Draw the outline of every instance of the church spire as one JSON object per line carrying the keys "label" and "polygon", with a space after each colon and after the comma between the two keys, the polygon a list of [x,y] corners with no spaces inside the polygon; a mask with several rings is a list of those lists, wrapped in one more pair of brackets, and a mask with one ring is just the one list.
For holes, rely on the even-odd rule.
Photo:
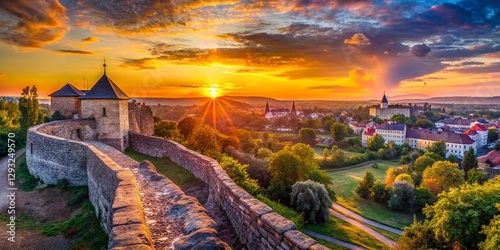
{"label": "church spire", "polygon": [[104,58],[103,68],[104,70],[104,75],[106,75],[106,59]]}
{"label": "church spire", "polygon": [[267,101],[266,103],[265,114],[269,113],[270,111],[269,105]]}
{"label": "church spire", "polygon": [[296,107],[295,106],[295,102],[293,101],[292,105],[291,114],[295,116],[297,115]]}

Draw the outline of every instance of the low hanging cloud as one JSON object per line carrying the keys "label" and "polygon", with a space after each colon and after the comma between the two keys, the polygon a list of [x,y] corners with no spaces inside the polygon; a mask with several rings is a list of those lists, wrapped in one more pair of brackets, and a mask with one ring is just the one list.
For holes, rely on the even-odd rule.
{"label": "low hanging cloud", "polygon": [[60,53],[67,54],[71,54],[88,55],[93,54],[95,53],[87,51],[79,50],[55,50],[55,52]]}
{"label": "low hanging cloud", "polygon": [[370,40],[363,34],[361,33],[356,33],[350,38],[345,39],[344,42],[346,44],[355,45],[361,47],[366,46],[371,44]]}
{"label": "low hanging cloud", "polygon": [[0,27],[0,39],[8,43],[25,47],[30,47],[39,48],[46,44],[52,43],[62,38],[69,29],[67,24],[68,18],[66,15],[66,8],[60,4],[58,0],[18,0],[14,1],[0,1],[0,20],[7,17]]}
{"label": "low hanging cloud", "polygon": [[97,42],[99,40],[98,37],[94,36],[91,36],[81,39],[82,42],[91,43]]}
{"label": "low hanging cloud", "polygon": [[419,45],[414,45],[411,49],[411,53],[415,56],[419,57],[423,57],[427,55],[431,50],[432,49],[425,44],[417,44]]}

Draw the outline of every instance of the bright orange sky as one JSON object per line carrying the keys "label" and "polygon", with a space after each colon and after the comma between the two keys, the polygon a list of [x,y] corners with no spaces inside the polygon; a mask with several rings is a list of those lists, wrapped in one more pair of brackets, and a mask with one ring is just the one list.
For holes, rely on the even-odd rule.
{"label": "bright orange sky", "polygon": [[108,74],[130,97],[191,97],[206,96],[215,90],[219,95],[262,96],[284,99],[321,99],[328,100],[379,99],[385,90],[388,95],[422,94],[428,96],[500,96],[500,47],[498,40],[500,25],[500,7],[492,1],[476,1],[475,5],[463,5],[458,1],[327,1],[320,0],[302,1],[203,0],[170,2],[161,0],[123,2],[119,1],[69,1],[22,0],[0,3],[0,95],[18,96],[24,86],[35,84],[42,99],[68,82],[81,89],[92,86],[102,74],[102,63],[105,56]]}

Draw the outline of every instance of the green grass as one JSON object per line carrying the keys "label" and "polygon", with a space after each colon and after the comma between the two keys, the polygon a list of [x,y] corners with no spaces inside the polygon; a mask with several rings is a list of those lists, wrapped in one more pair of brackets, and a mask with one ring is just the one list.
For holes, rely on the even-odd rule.
{"label": "green grass", "polygon": [[299,213],[296,211],[277,202],[273,201],[266,197],[261,194],[259,194],[254,197],[264,203],[270,207],[278,214],[293,222],[296,226],[297,230],[301,231],[303,229],[304,221],[303,214]]}
{"label": "green grass", "polygon": [[325,223],[312,225],[313,224],[306,224],[304,228],[321,234],[333,237],[339,240],[347,242],[370,249],[389,249],[389,247],[384,244],[362,230],[344,221],[331,215],[329,221]]}
{"label": "green grass", "polygon": [[[312,147],[317,157],[323,157],[323,151],[325,147],[324,147],[317,145],[313,147]],[[362,153],[352,152],[344,150],[343,150],[347,155],[348,157],[359,156],[357,155],[362,155]],[[331,152],[329,152],[329,157],[331,154]]]}
{"label": "green grass", "polygon": [[[75,215],[65,221],[54,223],[49,222],[45,219],[24,211],[20,211],[16,217],[16,229],[34,231],[43,235],[48,236],[63,235],[67,238],[76,238],[71,244],[69,249],[102,249],[107,247],[108,241],[108,237],[102,229],[98,218],[95,213],[95,210],[88,198],[88,190],[86,186],[81,186],[77,187],[67,187],[66,191],[73,194],[68,202],[68,206],[72,206],[77,211]],[[8,215],[4,214],[0,214],[0,221],[6,224],[9,220]],[[50,189],[56,187],[49,187],[40,192],[50,192]]]}
{"label": "green grass", "polygon": [[333,250],[348,250],[349,248],[344,247],[330,242],[325,240],[320,239],[315,237],[309,236],[318,242],[320,244]]}
{"label": "green grass", "polygon": [[401,235],[396,234],[379,228],[366,224],[365,225],[367,226],[378,232],[383,235],[394,241],[398,241],[401,236]]}
{"label": "green grass", "polygon": [[27,192],[32,190],[39,184],[40,180],[29,173],[28,168],[26,162],[26,155],[24,152],[23,154],[19,156],[16,160],[17,167],[16,172],[16,180],[17,184],[23,191]]}
{"label": "green grass", "polygon": [[[358,181],[362,179],[366,171],[370,170],[373,174],[376,180],[385,181],[385,173],[388,167],[395,167],[399,165],[398,162],[386,161],[381,161],[377,163],[379,167],[376,169],[371,167],[371,165],[364,167],[333,172],[329,172],[329,174],[332,178],[333,184],[332,186],[337,196],[337,202],[348,209],[365,217],[396,228],[402,228],[410,225],[413,221],[413,213],[396,212],[389,210],[385,204],[377,203],[371,200],[366,200],[359,197],[355,194],[355,191]],[[417,215],[417,218],[422,218],[422,215]]]}
{"label": "green grass", "polygon": [[126,150],[125,154],[139,162],[146,160],[150,161],[156,168],[158,172],[164,175],[173,182],[177,185],[181,187],[189,185],[195,183],[197,180],[195,176],[190,172],[181,166],[173,162],[169,159],[165,157],[166,158],[159,158],[153,157],[143,154],[128,150]]}

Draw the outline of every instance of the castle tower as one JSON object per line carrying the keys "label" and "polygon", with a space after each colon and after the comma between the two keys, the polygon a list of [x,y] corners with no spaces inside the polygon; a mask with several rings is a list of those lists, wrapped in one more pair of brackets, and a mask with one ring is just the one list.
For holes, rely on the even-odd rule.
{"label": "castle tower", "polygon": [[123,152],[128,145],[129,116],[128,115],[128,102],[129,98],[106,74],[106,65],[104,62],[104,74],[87,93],[86,95],[80,97],[82,110],[82,118],[94,118],[96,121],[96,139],[102,142],[114,147]]}
{"label": "castle tower", "polygon": [[297,112],[296,109],[294,100],[292,104],[291,115],[293,116],[297,116]]}
{"label": "castle tower", "polygon": [[60,89],[56,91],[49,95],[51,98],[51,115],[58,111],[67,118],[71,117],[76,114],[81,117],[81,100],[78,98],[85,95],[85,94],[70,84],[68,83]]}
{"label": "castle tower", "polygon": [[380,103],[380,108],[384,109],[388,108],[388,101],[386,97],[385,93],[384,91],[384,95]]}

